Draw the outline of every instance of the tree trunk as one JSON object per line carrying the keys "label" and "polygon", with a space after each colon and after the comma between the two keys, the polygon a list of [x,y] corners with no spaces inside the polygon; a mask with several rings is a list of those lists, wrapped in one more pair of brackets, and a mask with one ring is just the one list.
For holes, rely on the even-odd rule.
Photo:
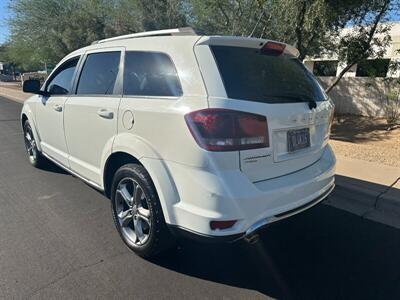
{"label": "tree trunk", "polygon": [[[370,30],[368,34],[368,38],[366,42],[366,45],[363,50],[364,54],[368,51],[369,48],[371,48],[371,43],[376,32],[378,26],[387,11],[388,8],[390,3],[390,0],[386,0],[381,8],[379,13],[378,14],[375,18]],[[363,59],[367,58],[365,57],[361,57],[357,60],[352,62],[347,65],[340,73],[336,78],[334,81],[325,91],[327,94],[331,92],[332,89],[336,86],[347,71],[353,66],[359,62]]]}
{"label": "tree trunk", "polygon": [[347,65],[339,74],[335,79],[331,85],[324,91],[328,94],[329,94],[333,88],[337,85],[346,72],[350,70],[356,63],[354,61],[354,63]]}
{"label": "tree trunk", "polygon": [[300,55],[299,58],[302,62],[306,55],[303,43],[303,28],[305,20],[305,16],[307,8],[307,4],[306,1],[303,1],[297,15],[296,19],[297,19],[295,31],[297,41],[296,42],[296,46],[299,51]]}

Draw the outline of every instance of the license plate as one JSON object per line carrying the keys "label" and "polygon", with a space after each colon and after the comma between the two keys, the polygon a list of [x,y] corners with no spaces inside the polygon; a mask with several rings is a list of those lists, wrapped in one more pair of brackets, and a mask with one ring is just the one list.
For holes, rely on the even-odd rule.
{"label": "license plate", "polygon": [[303,149],[309,147],[310,147],[310,137],[309,128],[305,128],[303,129],[293,130],[289,130],[287,133],[287,142],[288,152],[292,152]]}

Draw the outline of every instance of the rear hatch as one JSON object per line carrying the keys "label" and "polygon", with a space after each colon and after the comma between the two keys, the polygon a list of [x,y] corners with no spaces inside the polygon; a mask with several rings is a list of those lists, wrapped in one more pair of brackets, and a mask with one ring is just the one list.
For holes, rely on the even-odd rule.
{"label": "rear hatch", "polygon": [[239,159],[241,171],[246,174],[251,181],[255,182],[277,177],[300,170],[314,163],[320,158],[329,138],[330,122],[333,115],[333,106],[315,78],[293,54],[284,50],[286,45],[274,42],[252,43],[250,48],[245,42],[227,46],[226,40],[223,45],[209,45],[216,63],[227,95],[227,99],[216,98],[210,97],[210,107],[220,107],[262,115],[267,118],[268,134],[268,147],[240,151]]}

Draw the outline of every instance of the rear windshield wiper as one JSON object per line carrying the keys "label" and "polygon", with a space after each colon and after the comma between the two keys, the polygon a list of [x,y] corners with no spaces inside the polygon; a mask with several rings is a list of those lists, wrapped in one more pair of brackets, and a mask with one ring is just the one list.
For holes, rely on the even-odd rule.
{"label": "rear windshield wiper", "polygon": [[265,94],[263,95],[264,97],[273,98],[285,99],[289,100],[293,102],[308,102],[309,100],[302,96],[296,95],[277,95]]}
{"label": "rear windshield wiper", "polygon": [[264,96],[266,97],[277,98],[285,99],[289,99],[293,102],[301,102],[308,103],[310,109],[316,108],[317,106],[317,102],[313,99],[312,98],[305,95],[284,95],[286,94],[278,95],[269,95],[265,94]]}

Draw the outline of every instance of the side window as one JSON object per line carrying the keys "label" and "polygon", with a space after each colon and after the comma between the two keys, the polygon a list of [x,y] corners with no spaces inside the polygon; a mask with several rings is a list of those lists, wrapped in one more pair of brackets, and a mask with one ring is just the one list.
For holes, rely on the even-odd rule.
{"label": "side window", "polygon": [[119,67],[120,57],[120,52],[103,52],[101,53],[94,53],[88,55],[84,64],[80,77],[77,89],[77,94],[96,95],[106,95],[113,94]]}
{"label": "side window", "polygon": [[69,94],[71,90],[73,77],[77,64],[79,60],[79,57],[70,60],[66,62],[57,69],[54,74],[52,79],[47,83],[46,91],[52,95],[62,95]]}
{"label": "side window", "polygon": [[132,95],[139,96],[143,95],[148,96],[182,96],[182,91],[179,79],[174,65],[171,60],[166,54],[153,52],[146,52],[132,51],[130,52],[126,52],[125,58],[124,81],[124,85],[123,89],[124,95]]}

